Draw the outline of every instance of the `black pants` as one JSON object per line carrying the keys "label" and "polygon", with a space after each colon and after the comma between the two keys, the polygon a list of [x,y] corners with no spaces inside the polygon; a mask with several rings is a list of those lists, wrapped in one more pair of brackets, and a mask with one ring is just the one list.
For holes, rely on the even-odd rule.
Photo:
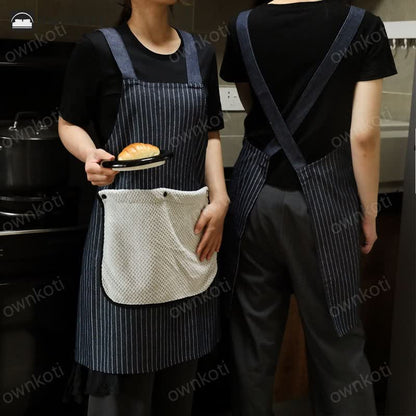
{"label": "black pants", "polygon": [[310,220],[302,192],[282,190],[266,185],[262,191],[250,216],[242,242],[241,259],[233,304],[231,328],[232,342],[235,365],[235,415],[254,416],[272,416],[272,400],[275,371],[286,322],[291,292],[297,298],[306,338],[311,394],[316,415],[361,415],[370,416],[376,414],[372,386],[362,380],[371,372],[363,350],[365,341],[362,328],[358,327],[342,338],[337,337],[329,312],[319,271]]}
{"label": "black pants", "polygon": [[190,416],[192,409],[193,385],[192,381],[195,376],[197,368],[197,359],[153,373],[147,374],[129,375],[121,376],[119,394],[114,394],[102,397],[89,396],[88,416]]}

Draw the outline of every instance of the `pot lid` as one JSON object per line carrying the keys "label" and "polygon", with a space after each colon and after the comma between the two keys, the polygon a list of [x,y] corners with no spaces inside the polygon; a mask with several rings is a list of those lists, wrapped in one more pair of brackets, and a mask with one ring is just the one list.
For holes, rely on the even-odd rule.
{"label": "pot lid", "polygon": [[0,123],[0,137],[13,140],[49,140],[58,139],[58,135],[57,122],[51,117],[40,118],[38,113],[34,112],[26,112],[22,113],[18,113],[14,121],[5,125],[5,123]]}

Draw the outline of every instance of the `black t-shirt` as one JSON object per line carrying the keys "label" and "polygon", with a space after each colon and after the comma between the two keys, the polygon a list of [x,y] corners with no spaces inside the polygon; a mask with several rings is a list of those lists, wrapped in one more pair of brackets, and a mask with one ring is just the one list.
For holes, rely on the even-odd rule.
{"label": "black t-shirt", "polygon": [[[283,117],[288,116],[317,68],[330,48],[349,11],[349,7],[337,2],[320,1],[285,4],[265,4],[254,9],[249,18],[249,29],[254,51],[260,68]],[[364,19],[346,57],[342,61],[314,107],[294,136],[308,163],[318,160],[334,149],[333,144],[348,136],[350,131],[354,90],[357,82],[383,78],[397,73],[395,65],[383,23],[379,18],[366,11]],[[249,82],[241,54],[236,31],[236,22],[234,19],[229,26],[230,31],[220,77],[229,82]],[[252,144],[261,149],[275,136],[258,101],[255,97],[253,107],[245,121],[246,137]],[[299,189],[300,185],[295,172],[282,152],[272,157],[267,182],[276,186]]]}
{"label": "black t-shirt", "polygon": [[[98,136],[99,145],[103,146],[110,136],[116,120],[122,88],[122,77],[104,35],[98,31],[84,35],[74,50],[67,68],[60,110],[62,118],[73,124],[86,128],[92,121]],[[177,53],[170,55],[163,55],[152,52],[139,42],[126,23],[117,28],[127,49],[137,76],[140,80],[150,82],[172,82],[187,83],[186,55],[183,51],[183,42]],[[219,95],[217,65],[215,52],[212,45],[208,44],[201,38],[195,36],[196,44],[203,82],[207,91],[208,125],[209,131],[215,131],[223,128],[223,120]]]}

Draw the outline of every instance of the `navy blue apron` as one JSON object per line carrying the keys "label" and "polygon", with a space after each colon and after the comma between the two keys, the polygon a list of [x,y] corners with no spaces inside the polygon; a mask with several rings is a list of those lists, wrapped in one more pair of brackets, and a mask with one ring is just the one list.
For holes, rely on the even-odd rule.
{"label": "navy blue apron", "polygon": [[230,193],[231,203],[225,236],[226,260],[223,265],[227,276],[232,278],[234,287],[239,260],[240,244],[248,217],[266,180],[270,158],[282,150],[297,173],[313,222],[320,267],[330,313],[339,336],[344,335],[359,322],[357,307],[351,305],[359,290],[359,266],[360,248],[359,240],[360,222],[356,220],[360,213],[359,199],[353,171],[350,143],[346,142],[321,159],[308,165],[293,136],[315,103],[346,52],[358,30],[364,15],[364,10],[352,6],[350,11],[333,44],[288,118],[284,120],[263,77],[256,61],[249,34],[248,19],[251,11],[242,12],[237,19],[237,31],[242,53],[252,86],[272,127],[275,136],[263,151],[252,145],[245,138],[242,150],[235,165],[231,182]]}
{"label": "navy blue apron", "polygon": [[[206,292],[193,297],[173,302],[138,306],[121,305],[111,301],[104,293],[101,280],[101,268],[103,252],[103,203],[97,198],[93,210],[85,247],[80,287],[75,361],[93,370],[113,374],[132,374],[152,372],[200,357],[210,352],[219,339],[218,316],[218,300],[216,296],[206,296]],[[207,94],[202,82],[197,52],[193,37],[189,33],[180,32],[187,65],[188,83],[151,83],[138,80],[128,53],[118,32],[114,29],[101,29],[123,77],[123,87],[119,110],[113,132],[104,147],[106,151],[116,155],[126,146],[134,142],[152,143],[161,149],[172,150],[175,156],[163,166],[143,171],[123,172],[117,175],[113,184],[100,190],[127,190],[167,188],[183,191],[195,191],[204,187],[205,157],[208,137],[207,126]]]}

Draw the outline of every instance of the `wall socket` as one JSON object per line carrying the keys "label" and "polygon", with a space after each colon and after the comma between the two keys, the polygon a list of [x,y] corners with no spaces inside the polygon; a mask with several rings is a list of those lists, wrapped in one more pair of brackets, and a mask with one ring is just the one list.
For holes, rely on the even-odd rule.
{"label": "wall socket", "polygon": [[226,87],[220,86],[220,95],[221,103],[223,111],[233,111],[240,112],[245,110],[240,100],[236,87]]}

